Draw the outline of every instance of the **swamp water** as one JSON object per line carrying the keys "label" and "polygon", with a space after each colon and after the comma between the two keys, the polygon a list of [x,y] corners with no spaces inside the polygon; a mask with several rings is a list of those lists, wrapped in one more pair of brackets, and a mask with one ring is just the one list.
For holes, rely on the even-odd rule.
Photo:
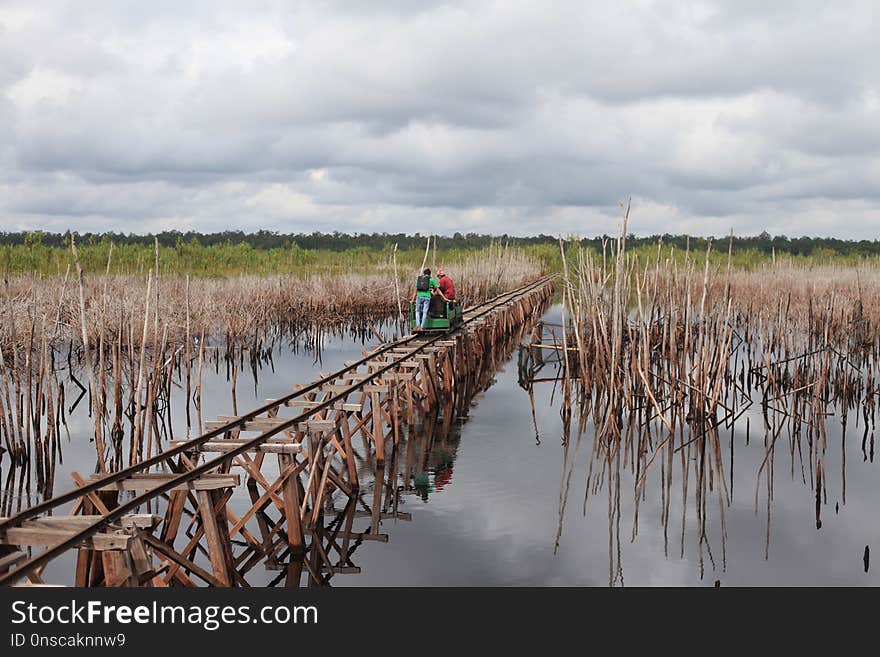
{"label": "swamp water", "polygon": [[[398,474],[396,484],[402,490],[397,510],[411,514],[411,520],[382,520],[379,531],[389,535],[389,541],[360,543],[352,558],[362,572],[332,576],[332,586],[482,585],[501,586],[715,585],[879,585],[880,574],[869,558],[880,530],[879,483],[872,453],[862,452],[862,426],[850,427],[843,442],[839,420],[829,417],[824,469],[824,492],[819,501],[822,528],[817,528],[816,494],[781,440],[774,451],[772,497],[758,472],[766,452],[759,406],[755,405],[729,429],[720,430],[725,453],[723,471],[732,502],[724,505],[725,527],[721,526],[718,489],[709,492],[705,537],[700,549],[692,480],[685,507],[683,544],[681,474],[676,468],[665,540],[658,463],[652,464],[638,512],[638,535],[632,540],[635,479],[630,470],[621,468],[619,491],[607,483],[590,493],[585,515],[582,507],[593,448],[593,426],[588,422],[579,438],[574,418],[567,441],[559,410],[560,390],[550,382],[534,385],[534,419],[528,393],[518,385],[517,355],[514,351],[489,388],[473,400],[468,417],[457,420],[447,435],[413,436],[411,454],[418,462],[408,475]],[[240,413],[290,391],[293,383],[304,383],[361,356],[361,342],[335,336],[324,341],[319,362],[313,354],[277,349],[271,366],[260,367],[255,380],[248,368],[238,372],[234,398]],[[56,473],[55,493],[69,489],[71,470],[86,475],[94,470],[94,445],[87,440],[93,428],[85,403],[67,417],[71,440],[64,437],[64,461]],[[232,389],[223,364],[205,369],[202,396],[203,420],[234,414]],[[55,560],[45,572],[54,581],[72,580],[73,554]],[[176,438],[187,437],[183,395],[178,393],[172,419]],[[259,567],[248,580],[255,586],[271,584],[276,573]],[[544,316],[548,322],[560,321],[558,305]],[[354,531],[365,531],[368,518],[356,519]],[[5,484],[10,464],[4,460],[1,474]],[[746,444],[746,417],[750,417],[750,441]]]}

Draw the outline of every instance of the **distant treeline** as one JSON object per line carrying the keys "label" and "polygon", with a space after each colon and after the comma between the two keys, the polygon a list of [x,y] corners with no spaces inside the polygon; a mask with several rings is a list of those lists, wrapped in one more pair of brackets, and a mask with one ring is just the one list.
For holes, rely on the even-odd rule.
{"label": "distant treeline", "polygon": [[[175,247],[185,244],[213,247],[227,245],[245,245],[258,250],[298,248],[304,250],[342,252],[357,250],[383,251],[395,243],[401,251],[424,249],[427,236],[422,234],[386,233],[356,234],[319,232],[290,234],[261,230],[256,232],[228,231],[211,233],[166,231],[155,234],[161,247]],[[863,256],[880,255],[880,240],[848,240],[826,237],[800,237],[774,236],[764,232],[756,236],[733,236],[733,250],[803,256],[820,255]],[[451,236],[436,235],[436,248],[445,251],[479,249],[497,243],[521,246],[558,245],[558,237],[544,234],[522,237],[457,232]],[[11,246],[24,245],[54,247],[69,247],[71,233],[33,232],[0,232],[0,245]],[[677,249],[705,250],[708,238],[683,235],[664,234],[647,236],[627,236],[631,248],[655,246],[660,238],[665,246],[673,246]],[[112,244],[152,247],[155,236],[112,232],[102,233],[77,233],[77,242],[84,245]],[[580,244],[601,250],[603,241],[611,241],[611,235],[580,238]],[[727,249],[729,236],[712,238],[718,248]]]}

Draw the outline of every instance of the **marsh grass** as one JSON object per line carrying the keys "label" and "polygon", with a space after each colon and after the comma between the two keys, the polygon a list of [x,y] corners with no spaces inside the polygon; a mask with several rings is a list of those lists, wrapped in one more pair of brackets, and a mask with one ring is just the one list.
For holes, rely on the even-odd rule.
{"label": "marsh grass", "polygon": [[[844,449],[828,442],[828,422],[841,423],[844,440],[848,424],[859,428],[864,459],[873,459],[875,413],[880,381],[880,267],[869,261],[855,266],[800,264],[784,258],[747,270],[736,270],[728,244],[710,244],[706,252],[671,254],[659,244],[652,255],[627,252],[626,235],[629,209],[625,207],[620,233],[601,254],[561,243],[563,316],[566,327],[560,341],[567,357],[559,368],[566,462],[560,491],[559,534],[568,502],[574,459],[587,426],[595,432],[582,505],[584,514],[592,498],[604,489],[609,523],[609,583],[622,583],[621,542],[622,473],[630,471],[633,514],[629,540],[638,536],[639,512],[648,485],[658,486],[665,555],[670,552],[671,499],[681,499],[678,554],[684,557],[687,520],[695,517],[701,575],[706,557],[722,571],[726,563],[726,511],[731,505],[732,485],[725,470],[725,456],[734,449],[736,425],[740,435],[763,434],[766,452],[757,473],[754,503],[757,514],[764,498],[767,517],[765,556],[769,554],[772,500],[778,447],[787,446],[790,476],[800,478],[824,500],[827,477],[822,476],[828,449]],[[720,536],[714,553],[706,530],[711,510],[716,504]],[[845,451],[842,451],[841,500],[846,503]],[[749,426],[749,415],[760,417],[763,426]],[[816,506],[816,524],[821,527],[821,504]]]}

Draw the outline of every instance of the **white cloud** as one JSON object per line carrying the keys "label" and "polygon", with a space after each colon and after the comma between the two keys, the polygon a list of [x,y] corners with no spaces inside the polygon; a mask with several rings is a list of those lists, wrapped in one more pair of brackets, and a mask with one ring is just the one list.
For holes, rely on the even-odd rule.
{"label": "white cloud", "polygon": [[0,13],[0,215],[3,228],[152,230],[161,227],[303,230],[414,230],[411,218],[448,230],[525,234],[536,232],[613,232],[618,200],[634,195],[633,229],[639,232],[786,232],[875,238],[880,206],[880,72],[874,63],[874,2],[819,3],[687,2],[589,6],[582,3],[505,2],[413,3],[401,0],[375,7],[345,1],[298,5],[267,0],[246,8],[236,2],[5,4]]}
{"label": "white cloud", "polygon": [[28,76],[18,81],[9,88],[8,95],[21,112],[29,112],[34,110],[36,104],[45,103],[59,105],[67,104],[71,94],[82,88],[80,80],[68,75],[49,69],[35,68]]}

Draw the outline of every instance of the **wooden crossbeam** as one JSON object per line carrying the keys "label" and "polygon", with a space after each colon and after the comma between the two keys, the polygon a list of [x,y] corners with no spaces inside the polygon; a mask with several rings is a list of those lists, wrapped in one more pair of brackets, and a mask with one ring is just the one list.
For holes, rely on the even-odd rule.
{"label": "wooden crossbeam", "polygon": [[[332,405],[332,410],[349,411],[358,411],[363,409],[363,403],[341,402],[337,402]],[[313,408],[322,404],[322,402],[297,399],[291,400],[285,405],[293,407],[300,407],[306,409]],[[267,400],[270,402],[274,400]]]}
{"label": "wooden crossbeam", "polygon": [[[174,473],[156,473],[154,474],[135,474],[126,479],[119,482],[108,484],[100,489],[103,491],[117,490],[124,491],[150,490],[175,477]],[[240,483],[240,477],[236,474],[223,474],[209,473],[172,489],[172,491],[187,490],[214,490],[222,488],[237,487]],[[94,481],[98,481],[107,475],[93,474],[89,478]]]}
{"label": "wooden crossbeam", "polygon": [[325,384],[321,386],[321,390],[337,393],[345,392],[349,391],[353,394],[359,392],[364,392],[368,393],[377,392],[388,392],[389,385],[379,384],[366,384],[361,386],[354,390],[351,390],[352,386],[350,385],[336,384]]}
{"label": "wooden crossbeam", "polygon": [[[0,543],[36,547],[50,547],[68,539],[79,531],[89,526],[103,516],[85,515],[57,516],[27,520],[19,526],[0,531]],[[77,546],[101,551],[106,550],[124,550],[128,548],[132,535],[123,529],[116,529],[111,531],[99,532],[84,540]],[[149,514],[140,514],[123,517],[122,527],[141,528],[150,528],[159,522],[160,518]],[[1,522],[7,518],[0,518]]]}
{"label": "wooden crossbeam", "polygon": [[27,553],[17,550],[0,558],[0,572],[4,572],[9,568],[27,559]]}
{"label": "wooden crossbeam", "polygon": [[299,431],[316,431],[320,432],[333,430],[336,426],[336,420],[308,420],[296,425]]}
{"label": "wooden crossbeam", "polygon": [[[258,431],[260,432],[273,429],[289,421],[294,418],[255,418],[250,420],[240,422],[236,428],[241,431]],[[215,421],[207,421],[205,425],[207,431],[215,430],[227,425],[238,420],[238,417],[230,416],[221,416]]]}
{"label": "wooden crossbeam", "polygon": [[[271,440],[261,444],[255,448],[248,450],[258,452],[273,453],[296,454],[304,451],[303,446],[288,439],[285,441],[279,440],[275,441]],[[215,441],[209,441],[196,447],[192,450],[204,453],[225,453],[237,448],[248,442],[248,439],[222,439]],[[170,447],[175,447],[189,441],[179,441],[175,440],[168,443]]]}

